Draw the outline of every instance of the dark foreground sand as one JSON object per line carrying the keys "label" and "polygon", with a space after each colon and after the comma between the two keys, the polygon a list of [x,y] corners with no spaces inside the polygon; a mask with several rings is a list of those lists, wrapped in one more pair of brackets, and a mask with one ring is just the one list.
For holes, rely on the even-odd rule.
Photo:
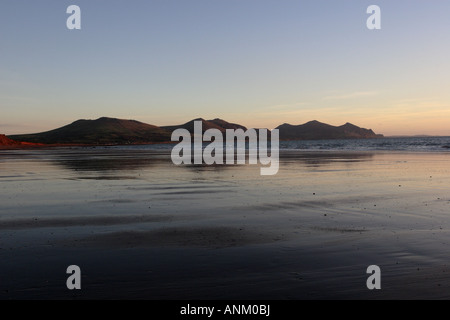
{"label": "dark foreground sand", "polygon": [[[282,155],[277,176],[259,176],[259,166],[204,166],[174,167],[165,151],[107,148],[62,148],[49,150],[20,150],[0,151],[0,299],[94,298],[193,299],[439,299],[450,298],[450,194],[450,154],[289,152]],[[82,290],[75,292],[66,289],[66,267],[73,264],[80,266],[82,273]],[[371,291],[366,288],[366,268],[374,263],[382,269],[382,290]]]}

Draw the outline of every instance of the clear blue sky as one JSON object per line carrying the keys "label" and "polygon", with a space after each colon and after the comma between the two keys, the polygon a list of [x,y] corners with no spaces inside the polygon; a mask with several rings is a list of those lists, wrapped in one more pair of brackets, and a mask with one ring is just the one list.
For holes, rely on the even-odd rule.
{"label": "clear blue sky", "polygon": [[[300,0],[120,0],[99,1],[88,0],[57,1],[1,0],[0,8],[0,134],[27,133],[52,129],[81,118],[90,119],[106,116],[138,120],[157,125],[167,125],[185,122],[197,117],[220,118],[252,127],[274,127],[284,122],[299,124],[314,119],[336,125],[342,124],[348,121],[384,134],[429,134],[450,135],[450,0],[343,1]],[[371,31],[366,28],[366,8],[372,4],[381,6],[382,30]],[[66,29],[66,8],[73,3],[82,9],[82,30]]]}

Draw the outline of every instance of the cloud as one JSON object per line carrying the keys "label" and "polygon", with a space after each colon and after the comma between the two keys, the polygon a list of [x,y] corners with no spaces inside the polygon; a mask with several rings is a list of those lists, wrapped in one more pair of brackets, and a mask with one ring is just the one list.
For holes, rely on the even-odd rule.
{"label": "cloud", "polygon": [[377,95],[377,92],[371,91],[361,91],[357,92],[349,93],[344,94],[334,95],[324,97],[323,100],[343,100],[350,99],[361,98],[366,97],[373,96]]}
{"label": "cloud", "polygon": [[406,111],[417,110],[444,110],[442,111],[448,110],[449,106],[448,102],[439,101],[434,99],[403,99],[394,101],[390,107],[393,108]]}

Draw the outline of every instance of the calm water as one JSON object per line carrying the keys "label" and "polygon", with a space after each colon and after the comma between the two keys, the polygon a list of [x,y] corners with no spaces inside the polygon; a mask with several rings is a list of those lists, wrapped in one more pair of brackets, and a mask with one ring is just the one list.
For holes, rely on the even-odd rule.
{"label": "calm water", "polygon": [[[412,138],[392,138],[370,139],[357,139],[335,140],[316,140],[294,141],[280,141],[280,149],[285,150],[338,151],[400,151],[423,152],[450,152],[450,137],[426,137]],[[162,150],[169,150],[173,148],[173,144],[158,144],[156,145],[130,146],[121,146],[115,148],[129,148],[137,150],[141,149]]]}
{"label": "calm water", "polygon": [[420,152],[424,151],[429,152],[437,152],[450,151],[450,137],[426,137],[422,138],[392,138],[370,139],[337,140],[305,141],[284,141],[280,143],[280,149],[307,150],[341,150],[364,151],[415,151]]}

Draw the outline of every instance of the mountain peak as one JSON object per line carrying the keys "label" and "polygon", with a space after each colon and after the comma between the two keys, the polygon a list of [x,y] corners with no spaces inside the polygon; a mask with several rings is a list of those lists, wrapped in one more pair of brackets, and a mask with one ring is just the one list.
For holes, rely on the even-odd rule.
{"label": "mountain peak", "polygon": [[93,120],[85,120],[87,121],[104,122],[128,122],[126,121],[135,122],[139,122],[135,120],[129,120],[116,118],[108,117],[100,117],[100,118]]}
{"label": "mountain peak", "polygon": [[191,133],[195,132],[194,131],[194,121],[202,121],[202,128],[203,132],[209,129],[216,129],[223,132],[227,129],[240,129],[247,130],[247,128],[241,125],[233,123],[230,123],[224,120],[217,118],[210,120],[205,120],[202,118],[198,118],[188,122],[184,124],[180,125],[165,126],[161,127],[171,132],[177,129],[182,128],[187,130]]}
{"label": "mountain peak", "polygon": [[13,138],[19,141],[38,143],[55,144],[86,144],[90,145],[103,144],[128,144],[141,143],[164,142],[170,141],[170,132],[156,126],[132,120],[125,120],[114,118],[102,117],[95,120],[87,120],[81,119],[60,128],[45,132],[35,134],[21,135],[14,135]]}

